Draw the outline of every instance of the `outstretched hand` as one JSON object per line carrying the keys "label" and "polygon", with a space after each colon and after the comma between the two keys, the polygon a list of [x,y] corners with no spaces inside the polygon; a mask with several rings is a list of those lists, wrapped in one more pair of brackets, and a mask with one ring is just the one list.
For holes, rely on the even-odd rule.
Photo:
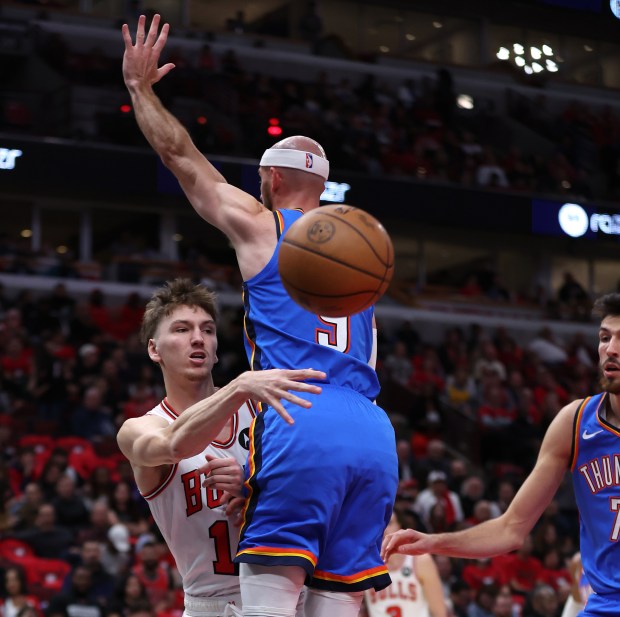
{"label": "outstretched hand", "polygon": [[153,18],[147,36],[145,30],[146,16],[140,15],[136,33],[136,41],[134,46],[127,23],[122,26],[122,34],[125,45],[122,68],[124,80],[128,88],[144,85],[152,86],[160,80],[176,66],[172,63],[168,63],[158,68],[159,58],[167,40],[169,29],[169,24],[165,23],[158,34],[160,19],[160,15],[156,14]]}
{"label": "outstretched hand", "polygon": [[414,555],[420,555],[432,552],[432,538],[431,536],[412,529],[401,529],[384,537],[381,549],[381,556],[386,564],[393,553],[398,553]]}
{"label": "outstretched hand", "polygon": [[283,406],[282,401],[287,401],[304,408],[311,408],[311,402],[293,394],[290,390],[314,394],[320,394],[322,390],[320,385],[305,383],[306,380],[321,381],[326,380],[326,373],[312,369],[289,370],[285,369],[272,369],[260,371],[249,371],[241,374],[237,379],[242,381],[242,388],[247,391],[248,397],[271,406],[288,424],[293,424],[294,420]]}

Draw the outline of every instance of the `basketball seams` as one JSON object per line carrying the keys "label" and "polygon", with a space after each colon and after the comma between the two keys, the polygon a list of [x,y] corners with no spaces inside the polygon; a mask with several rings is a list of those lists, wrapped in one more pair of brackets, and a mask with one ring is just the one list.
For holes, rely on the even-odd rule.
{"label": "basketball seams", "polygon": [[[327,217],[331,218],[343,223],[361,237],[371,250],[382,265],[389,269],[393,266],[393,258],[391,263],[382,258],[377,252],[375,248],[365,235],[357,228],[342,217],[334,215],[328,212],[321,211],[321,215]],[[386,243],[388,250],[388,258],[390,257],[389,252],[389,247]]]}
{"label": "basketball seams", "polygon": [[[350,269],[369,276],[382,282],[384,281],[385,275],[383,277],[377,274],[370,272],[359,267],[330,255],[327,255],[321,251],[310,249],[305,245],[289,240],[285,237],[282,242],[282,243],[325,259],[326,261],[330,261],[346,267]],[[387,266],[383,263],[381,264],[388,269],[392,266]]]}
{"label": "basketball seams", "polygon": [[340,206],[326,206],[312,211],[296,219],[279,240],[278,268],[283,287],[298,304],[312,313],[341,317],[355,314],[368,309],[384,294],[390,284],[394,268],[394,250],[390,239],[384,227],[371,215],[361,210],[352,216],[342,217],[350,211],[342,210]]}
{"label": "basketball seams", "polygon": [[291,288],[308,296],[320,298],[331,298],[335,299],[344,298],[352,298],[357,296],[368,295],[373,297],[366,307],[358,310],[357,312],[364,310],[373,304],[377,296],[377,291],[371,289],[363,291],[358,291],[349,293],[329,294],[319,293],[301,288],[291,283],[284,277],[281,279],[286,282]]}

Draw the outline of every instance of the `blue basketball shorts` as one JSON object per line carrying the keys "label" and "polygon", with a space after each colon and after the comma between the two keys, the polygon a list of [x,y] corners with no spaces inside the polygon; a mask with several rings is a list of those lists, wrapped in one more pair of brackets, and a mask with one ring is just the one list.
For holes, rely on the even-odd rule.
{"label": "blue basketball shorts", "polygon": [[297,394],[313,402],[309,410],[284,402],[295,422],[292,426],[285,423],[271,407],[257,416],[250,432],[250,451],[246,468],[246,488],[248,493],[236,562],[270,565],[293,565],[303,567],[307,573],[306,584],[311,587],[335,591],[359,591],[371,588],[382,589],[392,582],[379,552],[383,534],[391,516],[398,480],[398,469],[394,430],[385,412],[362,395],[348,388],[324,384],[321,395]]}

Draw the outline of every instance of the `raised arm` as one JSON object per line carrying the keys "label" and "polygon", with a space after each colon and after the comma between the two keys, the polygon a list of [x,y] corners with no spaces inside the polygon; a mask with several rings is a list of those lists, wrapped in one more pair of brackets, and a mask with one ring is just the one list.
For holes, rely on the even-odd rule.
{"label": "raised arm", "polygon": [[407,553],[417,555],[426,553],[443,554],[455,557],[470,558],[489,557],[509,552],[519,547],[555,494],[568,467],[571,450],[573,420],[578,404],[577,400],[563,408],[551,424],[543,441],[536,465],[517,493],[507,511],[501,516],[463,531],[449,533],[428,535],[411,529],[401,530],[385,537],[382,548],[382,556],[386,561],[393,552]]}
{"label": "raised arm", "polygon": [[249,398],[264,402],[272,407],[289,423],[294,422],[282,405],[282,400],[286,400],[302,407],[309,408],[311,403],[295,395],[291,391],[320,394],[321,388],[303,380],[321,381],[326,378],[325,373],[311,369],[295,370],[272,369],[267,371],[245,372],[207,398],[186,409],[174,423],[166,424],[159,418],[147,416],[126,420],[119,431],[117,438],[120,449],[135,467],[156,467],[177,462],[200,453],[213,441],[229,417]]}
{"label": "raised arm", "polygon": [[196,147],[187,131],[181,124],[163,105],[153,90],[153,85],[158,82],[174,68],[174,64],[168,63],[158,68],[159,59],[167,40],[170,25],[164,24],[159,32],[160,15],[154,16],[147,35],[145,31],[146,17],[142,14],[139,18],[134,45],[127,23],[121,27],[125,46],[123,61],[123,77],[131,98],[137,122],[143,134],[164,163],[176,177],[190,202],[200,216],[226,234],[234,245],[246,239],[256,225],[252,215],[264,214],[265,208],[254,197],[227,183],[225,179]]}

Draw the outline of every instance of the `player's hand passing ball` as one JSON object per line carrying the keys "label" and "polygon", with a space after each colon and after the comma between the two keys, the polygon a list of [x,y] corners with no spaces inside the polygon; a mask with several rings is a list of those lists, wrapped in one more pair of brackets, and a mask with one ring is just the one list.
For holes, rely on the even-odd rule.
{"label": "player's hand passing ball", "polygon": [[237,382],[237,386],[247,393],[247,397],[264,403],[272,407],[289,425],[295,422],[281,402],[284,400],[304,408],[311,408],[311,402],[293,394],[290,390],[313,394],[319,394],[323,391],[320,386],[305,381],[324,381],[327,377],[326,373],[312,369],[289,370],[285,369],[272,369],[260,371],[250,371],[240,374],[232,383]]}

